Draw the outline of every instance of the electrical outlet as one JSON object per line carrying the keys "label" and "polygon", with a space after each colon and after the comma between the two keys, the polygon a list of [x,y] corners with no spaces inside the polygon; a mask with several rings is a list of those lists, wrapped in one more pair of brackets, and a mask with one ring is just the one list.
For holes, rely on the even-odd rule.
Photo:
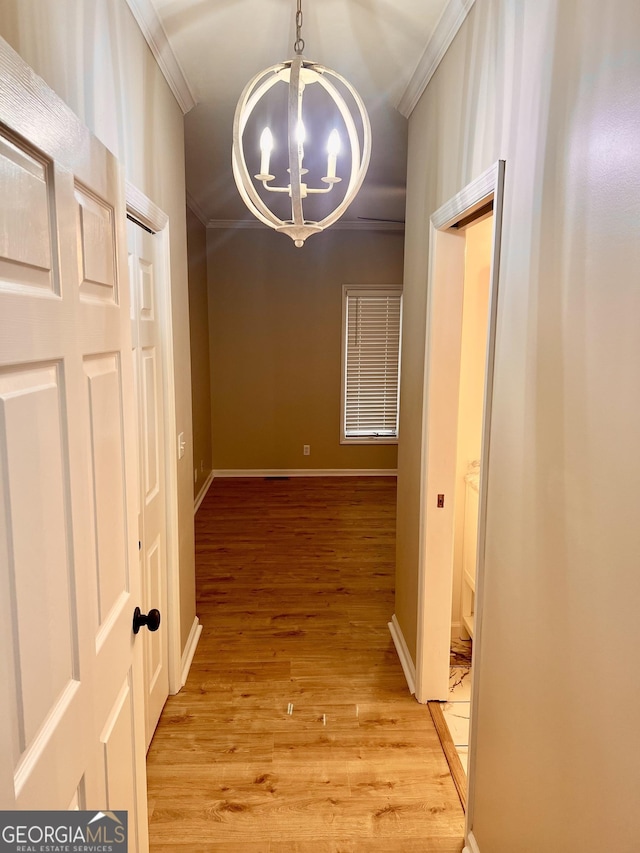
{"label": "electrical outlet", "polygon": [[308,456],[310,455],[310,445],[303,445],[303,455]]}
{"label": "electrical outlet", "polygon": [[184,457],[186,448],[186,442],[183,431],[178,436],[178,458],[181,459]]}

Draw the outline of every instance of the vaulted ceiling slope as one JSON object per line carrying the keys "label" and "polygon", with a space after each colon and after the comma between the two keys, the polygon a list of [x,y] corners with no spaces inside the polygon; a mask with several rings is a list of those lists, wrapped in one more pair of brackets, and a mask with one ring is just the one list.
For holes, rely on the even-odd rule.
{"label": "vaulted ceiling slope", "polygon": [[[167,75],[182,79],[174,90],[185,112],[185,133],[187,188],[191,205],[206,223],[251,219],[237,192],[231,170],[232,124],[236,103],[246,83],[257,71],[293,56],[295,0],[127,0]],[[339,72],[355,86],[365,101],[372,123],[373,147],[370,168],[362,190],[345,215],[345,221],[404,220],[407,116],[421,90],[415,76],[431,74],[474,0],[368,0],[303,0],[303,34],[306,44],[304,55]]]}

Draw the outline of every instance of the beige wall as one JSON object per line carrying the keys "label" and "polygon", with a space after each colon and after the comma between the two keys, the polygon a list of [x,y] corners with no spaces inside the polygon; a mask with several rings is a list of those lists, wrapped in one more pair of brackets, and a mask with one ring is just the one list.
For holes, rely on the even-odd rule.
{"label": "beige wall", "polygon": [[172,295],[177,431],[187,435],[187,451],[178,468],[181,596],[181,634],[184,647],[195,616],[195,604],[190,371],[186,248],[183,116],[124,0],[45,0],[2,0],[0,7],[0,34],[72,109],[91,130],[123,163],[127,179],[159,206],[170,218]]}
{"label": "beige wall", "polygon": [[461,601],[465,515],[466,476],[470,462],[481,459],[481,446],[489,301],[490,265],[492,251],[493,217],[489,217],[468,227],[465,232],[465,257],[458,419],[455,507],[454,570],[452,608],[452,626],[455,631],[460,629],[462,620]]}
{"label": "beige wall", "polygon": [[[396,469],[396,445],[340,445],[341,330],[342,284],[402,283],[403,233],[333,230],[311,238],[302,249],[295,248],[291,240],[266,228],[247,230],[208,230],[208,240],[214,469]],[[303,444],[310,444],[311,456],[303,457]]]}
{"label": "beige wall", "polygon": [[198,496],[212,469],[211,420],[210,352],[209,345],[209,319],[207,269],[207,241],[206,228],[192,211],[187,208],[187,226],[191,365],[193,436],[193,455],[195,472],[194,477],[194,496]]}
{"label": "beige wall", "polygon": [[640,171],[640,5],[634,0],[605,4],[591,0],[478,0],[410,119],[401,435],[399,458],[397,613],[403,632],[415,649],[420,444],[429,215],[499,158],[506,158],[506,184],[489,485],[483,639],[475,674],[480,698],[474,720],[478,746],[471,778],[475,778],[472,823],[480,853],[632,852],[639,849],[640,670],[628,659],[640,646],[640,466],[637,446],[640,433],[640,307],[638,217],[638,175]]}

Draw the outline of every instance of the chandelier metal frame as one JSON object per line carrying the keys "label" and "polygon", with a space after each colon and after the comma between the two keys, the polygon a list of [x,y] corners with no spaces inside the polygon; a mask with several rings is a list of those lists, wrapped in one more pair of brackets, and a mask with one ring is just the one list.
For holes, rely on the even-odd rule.
{"label": "chandelier metal frame", "polygon": [[[304,41],[301,34],[302,22],[301,0],[297,0],[295,57],[261,71],[248,82],[238,102],[234,118],[232,160],[233,174],[240,194],[247,207],[257,219],[275,230],[288,235],[299,248],[311,234],[319,233],[334,224],[346,211],[361,187],[368,168],[371,152],[371,126],[364,102],[353,86],[337,72],[303,57]],[[329,214],[319,221],[306,220],[303,208],[304,199],[313,194],[327,194],[342,179],[336,175],[336,162],[339,144],[337,130],[329,137],[327,173],[321,180],[326,187],[310,187],[302,180],[308,171],[303,168],[304,148],[304,126],[302,122],[302,106],[305,87],[314,83],[319,83],[335,104],[345,124],[351,152],[351,170],[344,198]],[[288,84],[288,137],[289,185],[280,187],[271,184],[276,178],[268,172],[272,139],[270,131],[265,130],[261,139],[262,159],[260,173],[253,177],[269,192],[288,193],[291,199],[291,220],[281,220],[269,207],[258,192],[246,163],[243,140],[248,121],[258,103],[279,81]],[[338,82],[352,96],[362,127],[362,143],[352,112],[334,81]]]}

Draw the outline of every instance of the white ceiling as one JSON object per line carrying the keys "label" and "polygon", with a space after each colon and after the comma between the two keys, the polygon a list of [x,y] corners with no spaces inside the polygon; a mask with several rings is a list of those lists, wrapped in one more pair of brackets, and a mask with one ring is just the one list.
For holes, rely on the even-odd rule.
{"label": "white ceiling", "polygon": [[[185,117],[187,190],[206,220],[231,220],[251,218],[236,190],[231,171],[232,124],[236,103],[247,81],[260,70],[293,56],[295,0],[152,0],[169,40],[198,104]],[[366,104],[372,124],[373,146],[370,168],[361,192],[344,216],[345,221],[363,217],[398,220],[404,219],[407,120],[395,109],[429,41],[448,0],[303,0],[305,57],[319,62],[343,75],[356,87]]]}

